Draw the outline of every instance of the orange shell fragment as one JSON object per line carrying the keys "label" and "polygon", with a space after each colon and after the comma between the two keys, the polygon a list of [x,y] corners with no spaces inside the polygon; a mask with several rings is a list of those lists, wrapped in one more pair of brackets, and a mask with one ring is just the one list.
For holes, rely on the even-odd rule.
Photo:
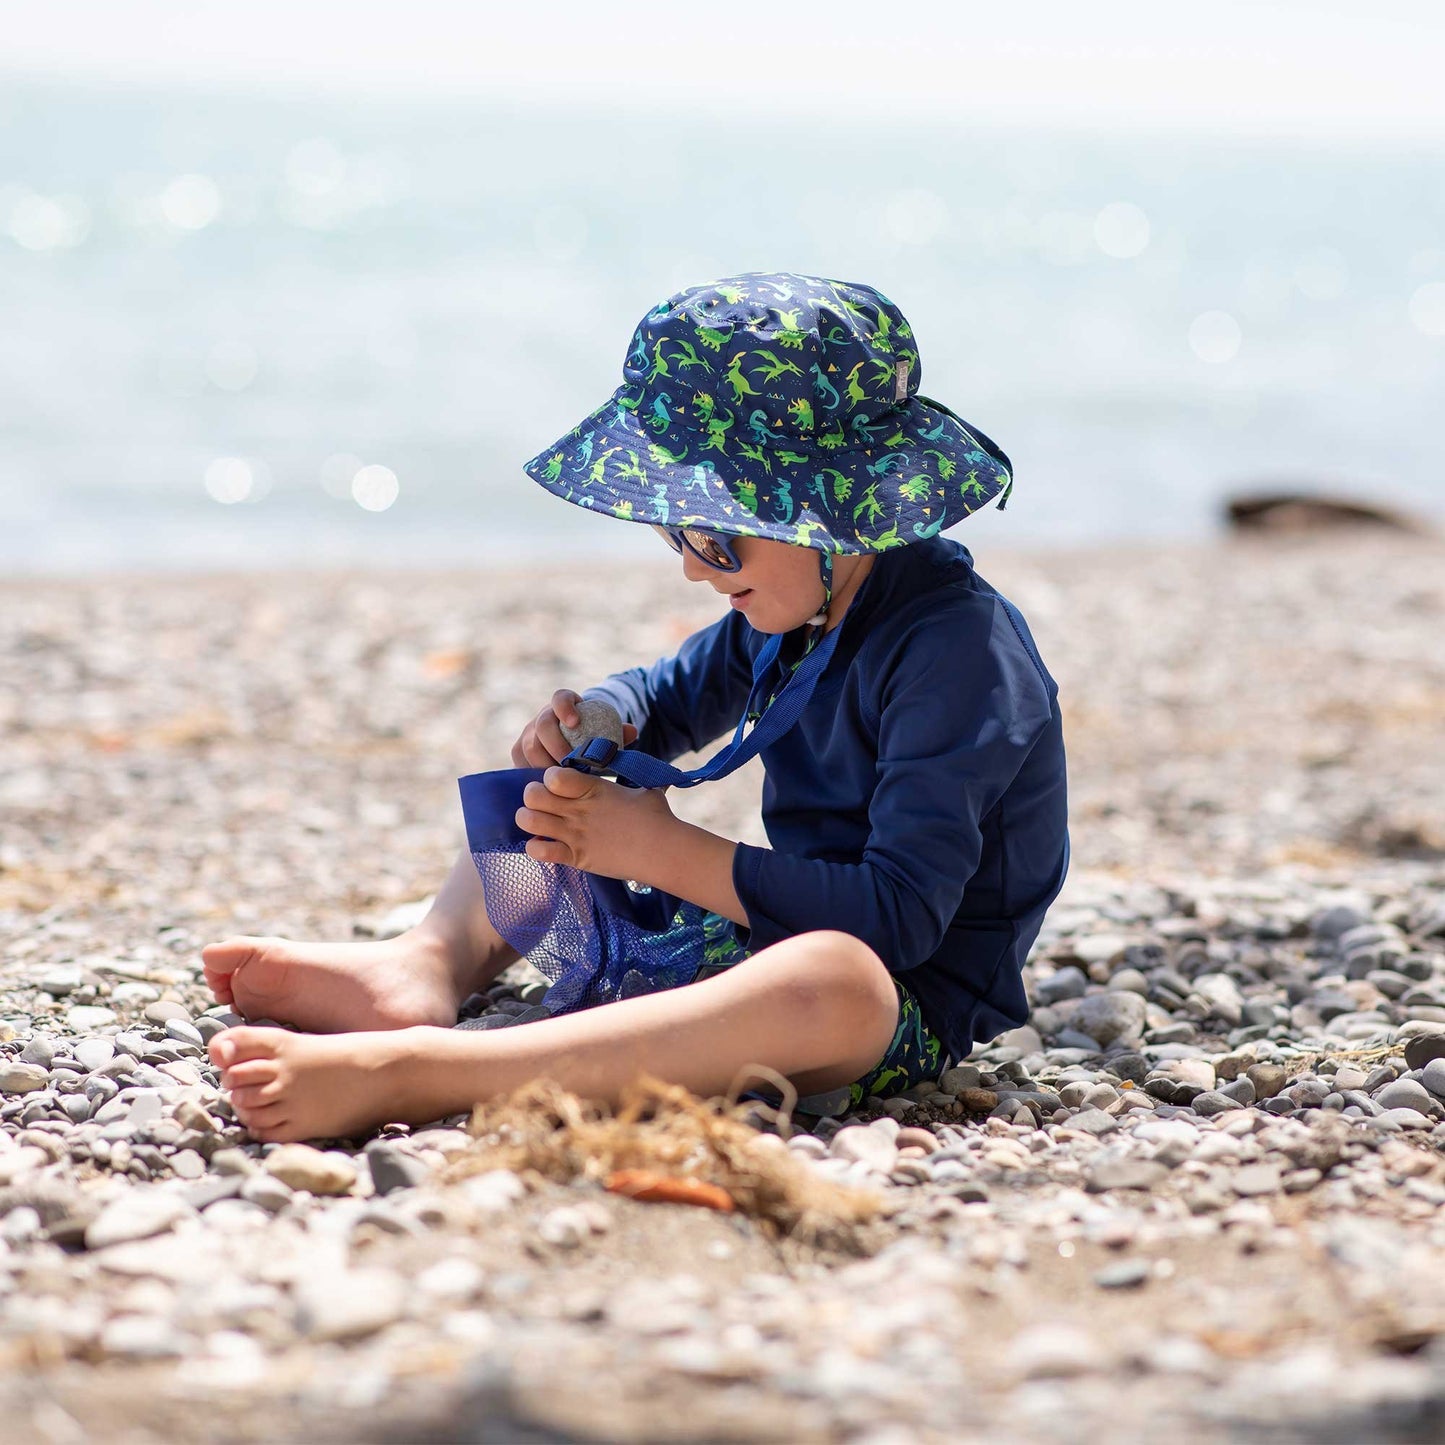
{"label": "orange shell fragment", "polygon": [[694,1205],[724,1212],[733,1212],[736,1206],[732,1197],[721,1187],[690,1178],[663,1175],[640,1169],[625,1169],[612,1172],[605,1181],[606,1190],[646,1202],[668,1202]]}

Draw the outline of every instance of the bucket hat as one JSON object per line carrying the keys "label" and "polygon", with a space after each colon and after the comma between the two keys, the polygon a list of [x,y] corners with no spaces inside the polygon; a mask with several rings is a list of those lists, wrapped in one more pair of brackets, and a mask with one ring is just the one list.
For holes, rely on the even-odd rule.
{"label": "bucket hat", "polygon": [[637,326],[624,361],[624,380],[610,398],[523,467],[528,475],[563,500],[626,520],[774,539],[831,553],[871,553],[929,538],[996,499],[1002,509],[1012,488],[1012,465],[994,441],[941,404],[918,393],[922,369],[911,326],[894,303],[871,286],[788,272],[751,272],[682,289],[654,307]]}

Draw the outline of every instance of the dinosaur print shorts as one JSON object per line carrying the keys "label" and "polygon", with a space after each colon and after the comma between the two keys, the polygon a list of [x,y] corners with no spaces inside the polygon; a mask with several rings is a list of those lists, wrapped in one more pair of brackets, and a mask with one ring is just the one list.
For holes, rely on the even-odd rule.
{"label": "dinosaur print shorts", "polygon": [[[849,1086],[851,1108],[857,1108],[868,1100],[893,1096],[939,1076],[947,1062],[943,1043],[926,1024],[916,999],[895,976],[893,980],[899,1003],[898,1021],[890,1045],[876,1065]],[[709,911],[702,916],[704,962],[694,982],[717,974],[750,955],[749,951],[737,942],[730,920]]]}

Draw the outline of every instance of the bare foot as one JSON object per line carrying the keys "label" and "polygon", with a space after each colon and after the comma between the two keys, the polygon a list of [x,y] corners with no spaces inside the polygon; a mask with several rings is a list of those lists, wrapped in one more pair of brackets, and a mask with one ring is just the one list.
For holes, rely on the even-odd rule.
{"label": "bare foot", "polygon": [[213,1038],[208,1047],[211,1060],[219,1067],[237,1117],[254,1138],[266,1142],[358,1137],[388,1122],[426,1123],[431,1119],[411,1119],[400,1100],[405,1068],[414,1046],[410,1035],[365,1033],[325,1037],[291,1033],[282,1029],[235,1027]]}
{"label": "bare foot", "polygon": [[315,1033],[389,1030],[424,1024],[449,1027],[455,1023],[463,994],[454,957],[441,942],[414,931],[391,940],[353,943],[305,943],[277,937],[237,936],[206,946],[202,951],[205,978],[218,1002],[229,1005],[248,1019],[269,1018]]}

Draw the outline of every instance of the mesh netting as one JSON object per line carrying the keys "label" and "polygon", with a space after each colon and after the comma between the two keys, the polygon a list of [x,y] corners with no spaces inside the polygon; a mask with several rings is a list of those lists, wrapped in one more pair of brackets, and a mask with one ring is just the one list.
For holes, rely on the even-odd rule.
{"label": "mesh netting", "polygon": [[636,892],[620,881],[598,877],[565,865],[534,860],[524,852],[529,835],[514,823],[527,782],[542,779],[542,769],[513,769],[473,775],[460,780],[470,850],[483,886],[488,917],[500,936],[552,984],[541,1003],[557,1014],[692,982],[700,966],[729,951],[717,928],[705,928],[703,909],[658,890]]}

